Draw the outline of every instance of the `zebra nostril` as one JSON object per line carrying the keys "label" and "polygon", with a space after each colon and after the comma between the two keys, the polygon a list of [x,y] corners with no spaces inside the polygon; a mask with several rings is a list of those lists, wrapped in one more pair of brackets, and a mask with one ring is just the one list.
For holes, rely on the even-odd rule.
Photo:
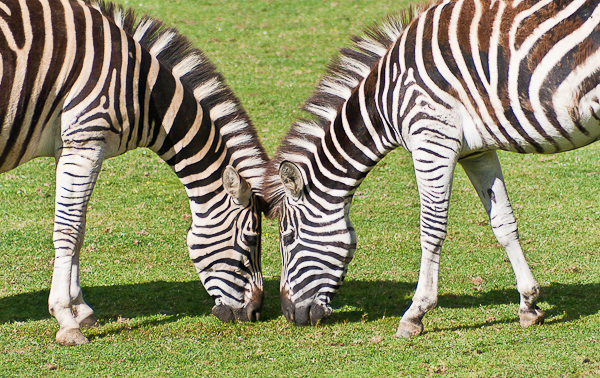
{"label": "zebra nostril", "polygon": [[248,320],[251,322],[255,322],[260,320],[260,311],[253,309],[249,308],[247,311]]}
{"label": "zebra nostril", "polygon": [[260,312],[262,308],[262,301],[259,302],[255,301],[249,304],[246,309],[246,313],[247,319],[248,321],[253,322],[258,321],[260,317]]}

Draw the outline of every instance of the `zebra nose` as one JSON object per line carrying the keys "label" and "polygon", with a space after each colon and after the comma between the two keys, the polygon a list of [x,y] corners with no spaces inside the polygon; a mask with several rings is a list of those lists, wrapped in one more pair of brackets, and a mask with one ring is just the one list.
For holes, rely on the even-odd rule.
{"label": "zebra nose", "polygon": [[295,307],[291,301],[284,301],[282,297],[282,307],[285,317],[289,322],[293,322],[298,326],[305,326],[309,324],[316,326],[319,320],[326,319],[332,313],[327,308],[320,304],[313,303],[311,306]]}
{"label": "zebra nose", "polygon": [[281,299],[283,313],[287,321],[294,323],[298,326],[305,326],[309,324],[316,325],[318,321],[327,318],[331,314],[331,310],[319,304],[313,302],[312,305],[301,307],[296,307],[294,303],[291,300],[286,286],[282,290],[280,295]]}
{"label": "zebra nose", "polygon": [[319,320],[323,320],[328,318],[331,314],[331,308],[325,306],[321,304],[313,303],[311,307],[310,306],[309,315],[310,321],[313,326],[315,326]]}
{"label": "zebra nose", "polygon": [[236,308],[223,304],[215,305],[212,309],[212,313],[223,322],[227,323],[235,321],[242,322],[248,321],[253,322],[260,320],[260,311],[262,310],[263,302],[263,291],[257,288],[254,288],[253,293],[249,301],[242,307]]}
{"label": "zebra nose", "polygon": [[282,309],[284,316],[288,322],[294,322],[295,316],[295,305],[291,300],[289,296],[289,292],[286,285],[281,290],[280,296]]}
{"label": "zebra nose", "polygon": [[212,309],[212,313],[219,319],[223,322],[226,323],[232,322],[235,320],[235,316],[232,308],[229,306],[222,304],[218,304],[220,305],[215,305]]}
{"label": "zebra nose", "polygon": [[260,311],[262,310],[263,302],[264,295],[262,290],[255,288],[252,296],[249,303],[245,306],[245,315],[247,319],[242,320],[238,319],[241,321],[247,321],[254,322],[260,320]]}

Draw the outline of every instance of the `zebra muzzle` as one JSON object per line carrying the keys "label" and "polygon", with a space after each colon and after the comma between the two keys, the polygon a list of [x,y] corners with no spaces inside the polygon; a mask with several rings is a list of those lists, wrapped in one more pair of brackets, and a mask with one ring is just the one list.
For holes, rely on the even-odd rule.
{"label": "zebra muzzle", "polygon": [[294,323],[298,326],[307,326],[309,323],[314,326],[321,320],[328,318],[332,312],[331,308],[325,306],[314,302],[310,306],[296,307],[295,305],[288,296],[288,292],[285,287],[280,294],[283,313],[287,321]]}
{"label": "zebra muzzle", "polygon": [[212,309],[212,313],[224,323],[228,323],[236,321],[241,322],[248,322],[246,321],[254,322],[260,320],[260,311],[262,306],[253,303],[241,308],[233,308],[229,306],[221,304],[222,305],[215,305]]}
{"label": "zebra muzzle", "polygon": [[263,290],[255,289],[252,296],[247,304],[240,308],[234,308],[225,304],[217,304],[212,309],[212,313],[223,322],[227,323],[236,321],[241,322],[245,322],[249,321],[252,322],[259,321],[263,303]]}

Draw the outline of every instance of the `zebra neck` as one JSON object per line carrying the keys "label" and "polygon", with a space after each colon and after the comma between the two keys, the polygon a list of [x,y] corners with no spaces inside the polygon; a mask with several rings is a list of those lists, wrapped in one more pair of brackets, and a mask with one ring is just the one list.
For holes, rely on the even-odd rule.
{"label": "zebra neck", "polygon": [[376,100],[377,96],[378,76],[375,68],[355,89],[350,97],[343,105],[332,127],[332,131],[340,142],[340,146],[344,146],[343,150],[347,156],[347,167],[349,172],[354,171],[353,177],[362,180],[371,169],[391,151],[399,146],[394,138],[389,138],[386,126],[382,120],[381,113]]}
{"label": "zebra neck", "polygon": [[377,79],[375,75],[369,75],[352,93],[348,100],[343,104],[325,132],[317,149],[314,161],[317,166],[312,169],[317,179],[339,197],[347,197],[352,195],[372,168],[392,150],[397,147],[384,137],[383,124],[375,103],[374,89]]}
{"label": "zebra neck", "polygon": [[212,201],[214,197],[223,192],[221,174],[226,166],[231,163],[231,155],[220,131],[211,118],[211,110],[198,101],[192,92],[184,86],[179,79],[163,72],[163,78],[160,73],[157,81],[153,88],[150,103],[150,112],[155,117],[150,117],[148,130],[147,146],[161,157],[175,172],[186,189],[188,196],[194,202],[203,204]]}

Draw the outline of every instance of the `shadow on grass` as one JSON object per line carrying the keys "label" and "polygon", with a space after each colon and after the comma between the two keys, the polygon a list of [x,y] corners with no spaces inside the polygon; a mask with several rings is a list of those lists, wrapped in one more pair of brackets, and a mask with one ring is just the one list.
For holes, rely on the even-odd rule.
{"label": "shadow on grass", "polygon": [[[384,316],[392,316],[401,317],[411,303],[411,299],[404,299],[413,295],[416,283],[412,282],[378,281],[352,281],[344,283],[332,304],[334,308],[339,308],[347,305],[360,307],[362,311],[336,311],[326,323],[369,321],[369,319],[380,319]],[[597,295],[600,290],[600,283],[580,284],[569,284],[553,283],[549,285],[541,287],[540,303],[545,303],[545,311],[547,323],[560,323],[574,320],[600,312],[600,300]],[[438,300],[438,306],[446,308],[476,308],[480,306],[489,306],[505,304],[514,304],[514,320],[518,322],[518,309],[519,297],[516,289],[498,289],[500,290],[480,291],[470,294],[449,294],[441,295]],[[471,326],[476,329],[485,323]],[[468,328],[463,325],[455,328]],[[369,316],[364,318],[365,312]],[[485,324],[494,324],[494,321]]]}
{"label": "shadow on grass", "polygon": [[[109,286],[84,287],[84,298],[94,309],[101,324],[116,321],[118,317],[131,318],[161,314],[166,315],[164,320],[149,320],[148,324],[169,322],[173,322],[184,316],[210,316],[214,301],[208,295],[199,281],[175,282],[156,281],[145,283]],[[380,319],[384,316],[401,316],[412,301],[404,299],[411,297],[415,287],[415,282],[379,281],[367,281],[359,280],[344,283],[333,301],[333,307],[355,306],[360,307],[361,311],[336,311],[326,323],[356,322]],[[600,283],[582,284],[569,284],[553,283],[542,288],[541,302],[546,304],[546,318],[551,319],[549,323],[567,322],[600,312],[600,301],[597,295],[600,290]],[[0,324],[21,321],[50,319],[47,307],[49,289],[0,298]],[[516,290],[502,289],[464,294],[446,294],[439,297],[438,305],[445,308],[473,308],[513,303],[515,308],[515,320],[517,320],[518,296]],[[264,281],[265,293],[265,301],[261,315],[261,320],[271,320],[281,316],[278,278]],[[457,329],[481,327],[480,325],[456,326]],[[368,317],[364,318],[366,312]]]}
{"label": "shadow on grass", "polygon": [[[214,301],[206,292],[200,281],[179,282],[154,281],[145,283],[107,286],[82,287],[85,301],[94,309],[96,318],[102,324],[116,320],[120,317],[131,318],[161,314],[166,315],[173,321],[185,316],[212,316],[211,310],[214,305]],[[25,321],[49,319],[48,304],[49,289],[26,293],[0,298],[0,324],[18,321]],[[265,301],[260,318],[265,320],[277,317],[281,313],[278,294],[279,286],[279,280],[264,281],[265,293]]]}

